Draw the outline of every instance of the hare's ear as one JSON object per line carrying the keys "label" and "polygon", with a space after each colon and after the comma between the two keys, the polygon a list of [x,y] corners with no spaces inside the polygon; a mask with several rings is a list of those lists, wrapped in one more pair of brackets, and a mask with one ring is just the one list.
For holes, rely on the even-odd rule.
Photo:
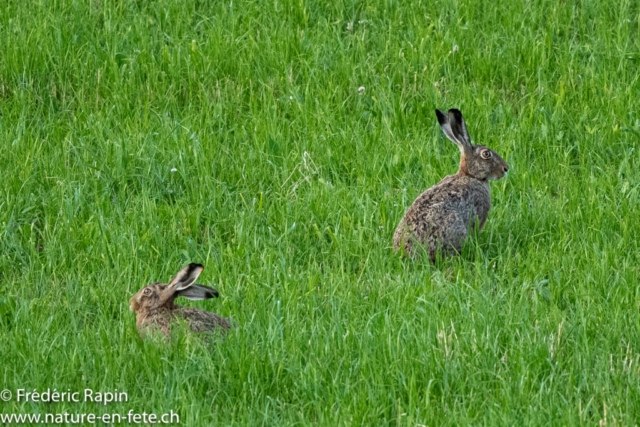
{"label": "hare's ear", "polygon": [[447,138],[457,145],[462,150],[465,148],[470,148],[471,144],[462,115],[459,110],[453,109],[449,111],[448,115],[439,110],[436,109],[436,114],[440,125]]}
{"label": "hare's ear", "polygon": [[436,109],[436,114],[440,125],[446,137],[456,144],[456,146],[460,144],[455,137],[453,133],[452,129],[450,125],[448,116],[440,110]]}
{"label": "hare's ear", "polygon": [[219,297],[218,291],[210,287],[199,284],[194,284],[186,289],[177,292],[175,296],[184,297],[191,300],[200,300],[209,299],[215,297]]}
{"label": "hare's ear", "polygon": [[184,290],[191,286],[199,276],[202,272],[204,268],[201,264],[191,263],[179,271],[175,277],[170,281],[168,288],[173,290],[175,292]]}
{"label": "hare's ear", "polygon": [[471,142],[462,113],[456,109],[450,109],[448,113],[449,119],[449,124],[454,135],[458,141],[467,147],[471,147]]}

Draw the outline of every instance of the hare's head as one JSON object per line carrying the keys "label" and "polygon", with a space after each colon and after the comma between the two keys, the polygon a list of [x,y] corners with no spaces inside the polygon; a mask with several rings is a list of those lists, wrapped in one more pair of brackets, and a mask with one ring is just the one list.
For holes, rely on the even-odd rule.
{"label": "hare's head", "polygon": [[193,300],[200,300],[207,299],[219,296],[218,292],[212,288],[194,283],[203,270],[203,265],[193,263],[188,265],[178,272],[176,276],[168,284],[160,283],[155,283],[145,286],[132,296],[129,302],[130,308],[133,312],[152,311],[164,306],[172,309],[175,298],[182,297]]}
{"label": "hare's head", "polygon": [[472,145],[461,111],[456,109],[452,109],[446,114],[436,109],[437,117],[445,135],[460,148],[461,157],[459,174],[467,175],[480,180],[497,180],[503,177],[507,172],[509,168],[508,164],[494,151],[483,145]]}

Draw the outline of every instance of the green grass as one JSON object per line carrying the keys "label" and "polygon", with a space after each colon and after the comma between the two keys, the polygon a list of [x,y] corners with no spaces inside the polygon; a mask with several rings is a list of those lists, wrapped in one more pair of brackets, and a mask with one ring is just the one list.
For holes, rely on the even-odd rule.
{"label": "green grass", "polygon": [[[107,405],[0,402],[0,413],[86,412],[178,412],[182,425],[559,425],[636,424],[640,419],[640,173],[640,5],[629,0],[433,1],[256,1],[8,0],[0,8],[0,388],[127,391],[129,403]],[[473,139],[499,152],[511,166],[508,178],[492,183],[492,208],[485,230],[466,246],[463,256],[435,264],[403,260],[392,252],[392,231],[415,196],[458,168],[459,150],[443,137],[433,109],[461,108]],[[145,283],[168,279],[189,261],[206,265],[200,282],[217,287],[220,299],[188,303],[231,317],[241,326],[221,344],[207,347],[180,332],[171,344],[141,343],[127,299]]]}

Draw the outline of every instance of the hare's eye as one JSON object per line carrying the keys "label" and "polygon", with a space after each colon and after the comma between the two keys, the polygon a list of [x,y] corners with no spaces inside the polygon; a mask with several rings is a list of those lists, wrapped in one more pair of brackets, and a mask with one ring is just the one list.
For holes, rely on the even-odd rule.
{"label": "hare's eye", "polygon": [[489,159],[491,156],[491,152],[489,150],[485,150],[481,152],[481,157],[485,159]]}
{"label": "hare's eye", "polygon": [[143,292],[144,295],[148,295],[151,294],[151,290],[150,288],[146,288]]}

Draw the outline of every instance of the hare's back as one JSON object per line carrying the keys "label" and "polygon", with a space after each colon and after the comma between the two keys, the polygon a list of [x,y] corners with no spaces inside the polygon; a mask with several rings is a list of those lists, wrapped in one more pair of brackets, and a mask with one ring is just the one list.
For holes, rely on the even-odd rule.
{"label": "hare's back", "polygon": [[423,192],[414,202],[406,212],[404,221],[412,228],[419,233],[421,228],[437,228],[446,227],[450,221],[463,222],[466,227],[471,217],[477,215],[481,217],[486,216],[490,207],[490,195],[485,185],[479,181],[465,176],[460,177],[453,175],[445,178],[439,183]]}
{"label": "hare's back", "polygon": [[186,308],[182,307],[180,310],[180,315],[189,325],[193,332],[197,333],[218,330],[223,333],[230,329],[231,325],[229,319],[208,311],[196,308]]}

